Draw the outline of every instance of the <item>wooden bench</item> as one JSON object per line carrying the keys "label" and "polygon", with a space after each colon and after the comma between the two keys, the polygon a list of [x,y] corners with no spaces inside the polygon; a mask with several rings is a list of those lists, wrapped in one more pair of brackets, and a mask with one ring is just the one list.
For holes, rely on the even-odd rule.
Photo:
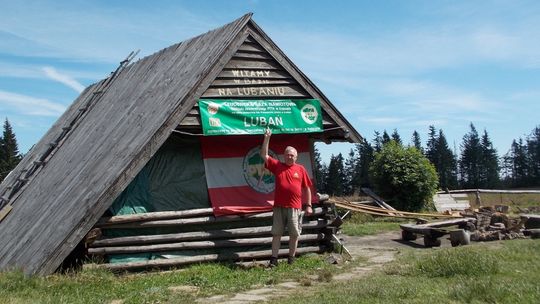
{"label": "wooden bench", "polygon": [[474,224],[476,223],[476,218],[460,218],[458,219],[454,219],[422,224],[401,224],[400,227],[402,230],[402,240],[407,241],[416,240],[418,234],[424,235],[424,246],[429,247],[440,246],[441,242],[439,238],[449,233],[451,237],[451,242],[454,247],[465,242],[459,239],[459,234],[450,234],[451,230],[444,229],[448,227],[456,226],[460,229],[467,230],[475,230]]}

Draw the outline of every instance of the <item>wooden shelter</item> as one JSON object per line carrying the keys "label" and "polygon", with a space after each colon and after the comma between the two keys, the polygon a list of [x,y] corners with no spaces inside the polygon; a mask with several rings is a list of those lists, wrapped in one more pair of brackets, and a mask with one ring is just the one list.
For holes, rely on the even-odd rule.
{"label": "wooden shelter", "polygon": [[287,99],[310,98],[319,99],[323,112],[324,132],[310,134],[312,140],[329,142],[336,141],[360,142],[361,137],[325,96],[284,54],[247,14],[229,24],[162,50],[133,63],[128,59],[109,77],[86,88],[36,145],[27,153],[22,161],[0,185],[0,270],[22,269],[24,273],[46,275],[56,270],[93,227],[99,226],[99,221],[115,200],[172,134],[201,134],[201,126],[197,102],[200,98],[255,99],[262,98]]}

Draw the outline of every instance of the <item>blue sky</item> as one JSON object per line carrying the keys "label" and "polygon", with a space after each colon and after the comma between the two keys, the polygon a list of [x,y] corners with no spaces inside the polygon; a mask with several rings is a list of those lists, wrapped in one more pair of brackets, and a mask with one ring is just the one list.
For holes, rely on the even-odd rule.
{"label": "blue sky", "polygon": [[[140,50],[138,57],[146,56],[170,45],[211,30],[250,12],[254,13],[254,20],[326,95],[364,137],[372,139],[375,130],[398,131],[405,143],[409,142],[413,131],[417,130],[425,144],[429,124],[443,130],[451,147],[458,148],[472,121],[480,133],[486,128],[500,156],[507,152],[513,139],[526,136],[540,121],[540,1],[264,1],[260,0],[234,1],[94,1],[22,1],[0,0],[0,119],[8,118],[14,128],[21,152],[25,153],[48,129],[85,87],[107,76],[132,50]],[[353,147],[348,144],[317,144],[325,162],[331,154],[346,153]]]}

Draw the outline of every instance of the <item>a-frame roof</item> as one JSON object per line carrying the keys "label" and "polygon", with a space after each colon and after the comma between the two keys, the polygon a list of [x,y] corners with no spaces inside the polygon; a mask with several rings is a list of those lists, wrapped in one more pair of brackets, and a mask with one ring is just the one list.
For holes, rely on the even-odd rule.
{"label": "a-frame roof", "polygon": [[[357,143],[361,137],[314,84],[301,72],[251,19],[250,13],[231,23],[207,33],[169,47],[122,68],[108,78],[88,87],[29,152],[17,167],[0,185],[0,214],[5,213],[0,222],[0,270],[19,268],[27,274],[49,274],[55,271],[65,258],[81,240],[175,129],[186,130],[197,128],[197,99],[224,91],[218,89],[232,88],[228,74],[234,69],[250,71],[249,67],[237,66],[235,61],[244,56],[249,64],[259,65],[258,56],[266,57],[262,61],[275,66],[274,73],[283,76],[281,80],[266,79],[284,84],[283,91],[275,89],[276,97],[307,97],[320,99],[324,114],[326,131],[319,135],[319,140],[345,140]],[[271,87],[272,83],[262,83],[264,87]],[[260,49],[250,51],[251,46]],[[237,96],[221,96],[233,99]]]}

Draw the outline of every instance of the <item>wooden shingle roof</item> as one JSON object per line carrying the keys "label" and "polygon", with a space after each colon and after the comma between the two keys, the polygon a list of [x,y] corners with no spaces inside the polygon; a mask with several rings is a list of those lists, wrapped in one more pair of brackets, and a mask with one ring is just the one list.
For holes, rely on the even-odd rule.
{"label": "wooden shingle roof", "polygon": [[[219,87],[227,87],[227,73],[236,68],[233,63],[240,58],[248,57],[247,62],[255,64],[259,61],[276,62],[276,75],[281,74],[293,84],[301,96],[320,99],[325,115],[325,127],[330,131],[319,139],[359,141],[361,137],[330,102],[260,29],[248,14],[231,23],[207,33],[169,47],[124,67],[117,73],[87,88],[74,102],[43,137],[27,154],[18,166],[0,185],[1,206],[12,209],[0,222],[0,270],[19,268],[27,274],[49,274],[55,271],[65,258],[81,240],[175,129],[188,130],[197,128],[197,100]],[[257,45],[267,58],[257,58],[257,51],[244,51],[250,46]],[[237,67],[246,70],[250,68]]]}

